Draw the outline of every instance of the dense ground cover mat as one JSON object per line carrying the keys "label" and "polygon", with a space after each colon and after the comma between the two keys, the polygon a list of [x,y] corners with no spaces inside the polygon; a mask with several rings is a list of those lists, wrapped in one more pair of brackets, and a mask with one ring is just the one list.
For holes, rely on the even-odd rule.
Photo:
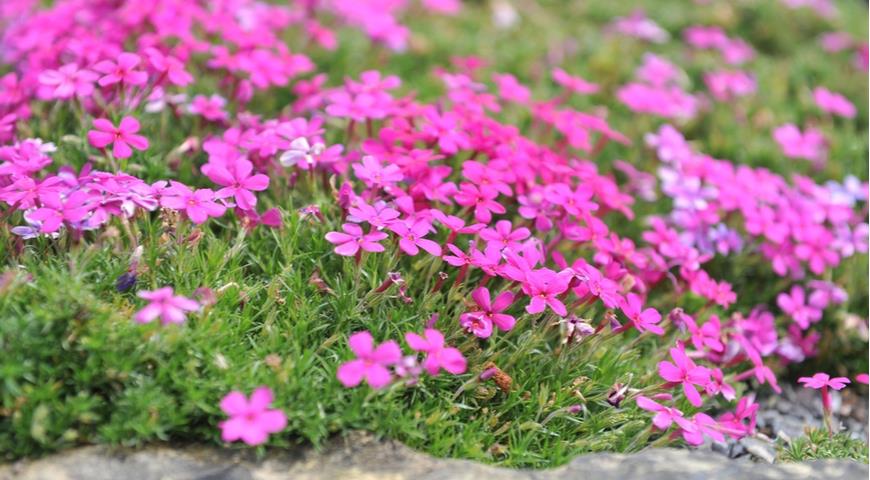
{"label": "dense ground cover mat", "polygon": [[5,461],[90,443],[136,446],[163,441],[276,447],[314,443],[354,430],[367,430],[433,454],[521,467],[557,466],[584,452],[635,452],[650,446],[691,445],[756,436],[757,396],[778,394],[782,382],[817,391],[826,426],[785,449],[780,458],[867,457],[867,445],[844,434],[832,406],[843,388],[866,401],[868,361],[868,60],[866,3],[818,0],[678,1],[241,0],[58,1],[6,0],[0,4],[0,450]]}

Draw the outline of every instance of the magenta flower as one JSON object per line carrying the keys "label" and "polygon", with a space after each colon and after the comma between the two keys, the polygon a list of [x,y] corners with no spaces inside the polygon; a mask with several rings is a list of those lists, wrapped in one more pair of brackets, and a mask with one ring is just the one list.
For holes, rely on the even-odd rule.
{"label": "magenta flower", "polygon": [[238,159],[232,162],[224,164],[211,162],[204,165],[202,169],[206,176],[215,183],[224,187],[215,193],[215,198],[220,199],[233,197],[238,207],[244,210],[253,210],[257,203],[257,199],[253,192],[266,190],[269,184],[269,177],[263,174],[252,174],[253,165],[250,161],[243,159]]}
{"label": "magenta flower", "polygon": [[831,91],[823,87],[817,87],[813,92],[813,97],[817,106],[824,111],[829,113],[847,118],[853,118],[857,113],[856,108],[853,103],[840,94]]}
{"label": "magenta flower", "polygon": [[392,185],[402,180],[403,176],[398,166],[394,164],[390,164],[383,166],[379,160],[372,156],[364,156],[361,163],[353,163],[352,167],[356,176],[371,188],[380,188]]}
{"label": "magenta flower", "polygon": [[508,101],[523,104],[528,103],[531,97],[529,89],[518,81],[515,76],[508,74],[493,74],[493,80],[498,88],[499,96]]}
{"label": "magenta flower", "polygon": [[214,94],[208,97],[202,95],[198,95],[193,98],[187,109],[188,113],[201,116],[207,120],[217,122],[228,120],[229,115],[225,109],[226,100],[218,94]]}
{"label": "magenta flower", "polygon": [[326,234],[326,240],[333,244],[337,245],[334,250],[335,254],[346,256],[354,256],[361,250],[369,252],[384,252],[384,247],[378,242],[388,237],[385,232],[373,231],[364,235],[362,229],[359,225],[351,223],[346,223],[341,226],[344,233],[340,232],[330,232]]}
{"label": "magenta flower", "polygon": [[94,89],[94,83],[99,75],[85,69],[81,69],[74,63],[70,63],[62,66],[55,70],[43,70],[38,77],[39,83],[45,87],[47,96],[51,98],[64,99],[70,98],[74,96],[85,97],[90,96]]}
{"label": "magenta flower", "polygon": [[643,309],[642,301],[640,297],[633,293],[629,293],[621,303],[620,307],[623,312],[629,319],[637,330],[642,333],[648,331],[660,336],[664,334],[664,330],[657,325],[661,320],[661,314],[653,308],[649,308]]}
{"label": "magenta flower", "polygon": [[570,276],[547,269],[532,270],[526,274],[526,282],[522,285],[523,290],[530,298],[530,302],[526,309],[527,313],[534,314],[543,312],[548,305],[558,316],[564,316],[568,313],[565,306],[557,297],[566,291],[570,282]]}
{"label": "magenta flower", "polygon": [[501,214],[505,214],[506,208],[494,199],[498,197],[498,192],[490,189],[480,189],[475,185],[468,183],[461,183],[459,192],[455,194],[455,200],[460,205],[468,207],[473,207],[476,221],[488,224],[492,218],[492,213]]}
{"label": "magenta flower", "polygon": [[77,190],[64,199],[56,191],[49,191],[40,195],[41,207],[27,214],[28,219],[40,222],[40,233],[52,233],[57,231],[63,223],[77,223],[83,221],[90,213],[93,207],[93,200],[89,194],[81,190]]}
{"label": "magenta flower", "polygon": [[802,132],[795,124],[785,124],[775,129],[773,133],[773,137],[780,146],[785,156],[789,158],[797,158],[809,160],[818,163],[824,162],[827,155],[827,143],[825,138],[821,131],[811,127],[807,128]]}
{"label": "magenta flower", "polygon": [[413,225],[409,226],[404,222],[400,221],[391,223],[388,228],[399,236],[399,247],[407,254],[415,257],[421,248],[433,256],[440,256],[442,251],[440,245],[434,241],[422,238],[432,230],[432,226],[427,220],[419,219]]}
{"label": "magenta flower", "polygon": [[699,407],[703,403],[700,395],[695,388],[695,384],[705,389],[710,381],[711,371],[704,367],[697,366],[685,353],[682,348],[670,348],[670,355],[674,362],[664,361],[659,363],[659,373],[662,378],[669,382],[682,384],[686,396],[692,405]]}
{"label": "magenta flower", "polygon": [[866,373],[862,373],[855,376],[855,379],[857,382],[865,384],[865,385],[870,384],[870,376]]}
{"label": "magenta flower", "polygon": [[221,438],[227,442],[240,440],[249,445],[259,445],[265,442],[270,434],[279,432],[285,428],[287,423],[286,416],[283,411],[269,408],[273,401],[273,394],[268,387],[262,386],[253,391],[249,400],[242,392],[233,391],[226,395],[220,403],[220,407],[230,418],[219,423],[222,433]]}
{"label": "magenta flower", "polygon": [[489,290],[485,287],[479,287],[472,292],[471,296],[480,310],[463,313],[460,317],[460,324],[480,338],[487,338],[491,336],[493,324],[503,331],[508,331],[512,329],[516,321],[513,316],[501,313],[509,308],[514,299],[514,294],[509,291],[502,292],[492,302]]}
{"label": "magenta flower", "polygon": [[467,361],[458,349],[450,347],[445,347],[443,334],[437,330],[429,328],[425,330],[423,337],[411,332],[406,333],[405,338],[408,344],[413,350],[426,353],[427,355],[423,363],[424,368],[433,376],[438,375],[440,368],[454,375],[465,373],[467,366]]}
{"label": "magenta flower", "polygon": [[86,134],[90,144],[96,148],[102,149],[113,143],[113,155],[117,158],[127,158],[132,155],[132,151],[131,147],[144,152],[150,146],[146,137],[136,134],[140,128],[140,124],[136,118],[127,116],[122,119],[118,127],[116,127],[107,119],[102,118],[94,120],[93,124],[96,130],[91,130]]}
{"label": "magenta flower", "polygon": [[139,56],[128,52],[120,53],[115,61],[105,60],[100,62],[93,66],[94,70],[105,75],[98,80],[98,84],[103,87],[118,83],[138,86],[146,83],[148,76],[146,72],[139,70],[134,70],[142,60]]}
{"label": "magenta flower", "polygon": [[836,390],[840,390],[852,382],[846,377],[837,377],[831,378],[829,374],[820,372],[810,377],[802,377],[798,379],[798,382],[803,384],[805,388],[817,389],[821,390],[824,420],[830,434],[834,434],[834,426],[832,420],[832,406],[829,392],[829,388]]}
{"label": "magenta flower", "polygon": [[829,374],[825,373],[817,373],[811,377],[802,377],[798,379],[798,382],[804,384],[804,388],[825,389],[829,387],[835,390],[841,390],[848,384],[852,382],[846,377],[837,377],[831,378]]}
{"label": "magenta flower", "polygon": [[186,312],[195,311],[199,309],[200,305],[195,301],[186,297],[174,294],[172,287],[165,287],[152,291],[141,291],[137,294],[139,297],[149,301],[149,304],[137,312],[134,317],[135,321],[139,323],[148,323],[159,317],[163,325],[172,323],[177,324],[183,323],[186,318]]}
{"label": "magenta flower", "polygon": [[789,293],[780,293],[777,297],[777,304],[784,312],[790,316],[801,329],[805,330],[809,328],[810,324],[818,322],[822,317],[822,310],[806,303],[805,293],[802,287],[794,285]]}
{"label": "magenta flower", "polygon": [[495,228],[486,228],[480,231],[480,237],[487,242],[487,248],[496,248],[500,250],[505,248],[509,248],[513,250],[518,250],[522,247],[520,242],[528,238],[531,234],[528,228],[522,227],[512,230],[512,223],[508,220],[501,220],[496,223]]}
{"label": "magenta flower", "polygon": [[185,70],[184,65],[180,60],[170,55],[165,54],[156,48],[150,47],[145,50],[150,66],[156,71],[167,78],[170,83],[179,86],[185,86],[193,82],[193,76]]}
{"label": "magenta flower", "polygon": [[573,76],[569,74],[561,68],[554,68],[551,73],[554,81],[563,87],[568,91],[582,95],[586,95],[595,93],[599,91],[600,87],[596,84],[589,82],[578,76]]}
{"label": "magenta flower", "polygon": [[358,358],[344,363],[337,370],[337,379],[346,387],[350,388],[358,386],[364,378],[369,386],[375,389],[379,389],[388,385],[391,380],[391,374],[387,367],[397,363],[402,357],[399,345],[393,340],[387,341],[374,348],[372,335],[367,331],[362,331],[351,335],[348,341],[350,348]]}
{"label": "magenta flower", "polygon": [[662,405],[640,394],[636,399],[636,403],[639,408],[655,413],[652,422],[654,426],[660,430],[666,430],[670,428],[672,424],[676,423],[678,427],[684,430],[694,430],[692,423],[684,417],[682,412],[675,408]]}
{"label": "magenta flower", "polygon": [[161,199],[161,205],[164,207],[185,212],[188,218],[195,224],[200,224],[206,221],[210,217],[220,217],[226,212],[226,206],[219,203],[215,202],[215,192],[209,189],[197,189],[195,192],[185,185],[175,181],[171,181],[171,186],[163,192]]}

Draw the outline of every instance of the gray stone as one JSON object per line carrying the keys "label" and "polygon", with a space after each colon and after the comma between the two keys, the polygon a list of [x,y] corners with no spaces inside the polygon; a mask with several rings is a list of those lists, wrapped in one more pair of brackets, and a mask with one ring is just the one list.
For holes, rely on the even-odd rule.
{"label": "gray stone", "polygon": [[740,439],[740,444],[751,454],[755,457],[770,464],[774,463],[776,456],[775,448],[769,443],[756,438],[748,437]]}
{"label": "gray stone", "polygon": [[708,450],[654,449],[631,455],[607,454],[592,454],[579,456],[565,466],[549,470],[513,470],[497,468],[464,460],[438,459],[414,451],[396,442],[377,440],[369,435],[357,433],[333,441],[319,451],[303,447],[287,451],[272,450],[264,458],[256,459],[249,450],[190,447],[179,448],[153,447],[140,450],[111,449],[106,447],[85,447],[38,460],[0,466],[0,480],[284,480],[354,479],[425,480],[451,479],[560,480],[587,478],[599,480],[641,478],[645,480],[702,479],[771,479],[794,480],[816,478],[867,479],[868,465],[845,460],[771,465],[732,460]]}

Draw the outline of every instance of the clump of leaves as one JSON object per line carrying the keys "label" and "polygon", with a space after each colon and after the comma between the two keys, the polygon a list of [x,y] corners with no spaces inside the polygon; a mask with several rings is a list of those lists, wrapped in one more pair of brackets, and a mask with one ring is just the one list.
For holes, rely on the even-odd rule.
{"label": "clump of leaves", "polygon": [[850,437],[849,433],[842,432],[832,435],[822,429],[806,429],[806,435],[795,440],[786,445],[782,445],[779,454],[779,460],[786,462],[794,462],[823,459],[837,458],[850,459],[868,463],[868,445],[864,441]]}

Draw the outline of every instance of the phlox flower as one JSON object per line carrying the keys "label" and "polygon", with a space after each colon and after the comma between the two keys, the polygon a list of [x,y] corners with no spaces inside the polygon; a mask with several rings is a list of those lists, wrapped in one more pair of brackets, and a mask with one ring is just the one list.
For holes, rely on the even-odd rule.
{"label": "phlox flower", "polygon": [[232,391],[223,398],[220,403],[220,408],[230,418],[218,424],[222,431],[221,438],[227,442],[241,440],[245,443],[252,446],[259,445],[265,442],[270,434],[279,432],[286,427],[287,422],[285,413],[281,410],[269,408],[274,400],[272,392],[268,387],[262,386],[253,391],[249,400],[242,392]]}
{"label": "phlox flower", "polygon": [[142,60],[138,55],[126,52],[122,52],[115,61],[107,60],[99,62],[92,67],[97,72],[104,74],[98,81],[99,86],[104,87],[118,83],[137,86],[145,84],[149,75],[145,72],[140,70],[134,70]]}
{"label": "phlox flower", "polygon": [[847,118],[853,118],[856,114],[857,110],[853,103],[840,94],[831,91],[823,87],[818,87],[813,90],[813,97],[817,106],[824,111],[832,114]]}
{"label": "phlox flower", "polygon": [[196,95],[191,101],[187,108],[188,113],[201,116],[207,120],[217,122],[224,121],[229,118],[229,114],[225,109],[226,103],[226,99],[217,94],[213,94],[208,97],[201,95]]}
{"label": "phlox flower", "polygon": [[225,205],[215,202],[215,192],[209,189],[198,189],[194,191],[185,185],[175,181],[171,181],[171,186],[163,192],[160,202],[163,207],[172,209],[184,212],[191,221],[196,224],[200,224],[206,221],[210,217],[220,217],[225,213],[226,209]]}
{"label": "phlox flower", "polygon": [[612,31],[627,36],[654,43],[665,43],[670,37],[669,33],[661,27],[654,21],[648,17],[642,9],[635,9],[629,16],[623,17],[617,17],[605,28],[609,31]]}
{"label": "phlox flower", "polygon": [[47,191],[39,197],[42,206],[26,214],[27,220],[39,222],[39,232],[44,233],[52,233],[57,231],[63,223],[75,224],[83,221],[91,212],[94,207],[94,198],[85,191],[78,190],[63,198],[57,191]]}
{"label": "phlox flower", "polygon": [[403,180],[403,176],[398,165],[392,164],[382,165],[381,161],[372,156],[363,156],[361,163],[352,164],[355,175],[366,184],[369,188],[385,188]]}
{"label": "phlox flower", "polygon": [[426,357],[423,363],[423,367],[433,376],[438,375],[441,368],[454,375],[465,373],[467,366],[467,361],[458,349],[445,346],[443,334],[437,330],[429,328],[425,330],[423,337],[413,332],[409,332],[405,334],[405,338],[408,344],[413,350],[426,353]]}
{"label": "phlox flower", "polygon": [[642,303],[641,297],[633,293],[630,293],[625,296],[620,305],[620,308],[629,319],[637,330],[642,333],[647,331],[660,336],[664,334],[664,330],[658,324],[661,320],[661,314],[654,308],[648,308],[644,309]]}
{"label": "phlox flower", "polygon": [[523,227],[512,230],[512,226],[510,220],[501,220],[496,223],[495,228],[484,228],[479,234],[481,238],[487,242],[487,248],[496,248],[500,250],[506,248],[516,250],[520,248],[520,242],[530,237],[531,233],[527,228]]}
{"label": "phlox flower", "polygon": [[257,203],[257,198],[253,192],[267,190],[269,183],[269,177],[263,174],[252,174],[253,165],[249,160],[239,159],[227,164],[215,163],[207,163],[201,168],[207,177],[215,183],[224,187],[215,193],[215,198],[220,199],[233,197],[241,210],[253,210]]}
{"label": "phlox flower", "polygon": [[821,131],[811,127],[807,128],[802,132],[795,124],[786,124],[776,128],[773,132],[773,138],[780,146],[785,156],[789,158],[796,158],[809,160],[818,163],[824,162],[827,155],[827,143],[825,138]]}
{"label": "phlox flower", "polygon": [[798,382],[803,384],[805,388],[822,389],[831,388],[835,390],[841,390],[848,384],[852,382],[846,377],[830,377],[830,375],[826,373],[817,373],[811,377],[799,377]]}
{"label": "phlox flower", "polygon": [[366,234],[363,233],[362,227],[353,223],[344,223],[342,227],[343,232],[331,232],[327,233],[325,238],[331,243],[336,245],[334,250],[336,254],[346,256],[354,256],[361,250],[369,252],[380,252],[384,251],[384,246],[377,242],[388,237],[386,233],[378,231],[374,231]]}
{"label": "phlox flower", "polygon": [[805,388],[809,388],[821,390],[824,420],[830,434],[833,434],[832,411],[832,404],[829,392],[829,388],[836,390],[840,390],[852,382],[846,377],[830,377],[829,374],[820,372],[810,377],[802,377],[798,379],[798,382],[803,384]]}
{"label": "phlox flower", "polygon": [[172,85],[181,86],[185,86],[193,82],[193,76],[185,70],[184,65],[181,61],[173,56],[165,54],[156,48],[150,47],[143,52],[146,54],[150,67],[161,75],[166,77]]}
{"label": "phlox flower", "polygon": [[568,312],[563,302],[557,297],[568,289],[571,277],[570,273],[566,274],[561,272],[558,273],[548,269],[540,269],[531,271],[526,274],[526,281],[522,284],[523,291],[530,297],[530,301],[525,310],[530,314],[535,314],[543,312],[549,306],[558,316],[565,316]]}
{"label": "phlox flower", "polygon": [[594,83],[587,81],[581,77],[568,74],[566,71],[560,68],[554,68],[551,73],[553,80],[568,91],[581,95],[587,95],[596,93],[600,90],[600,86]]}
{"label": "phlox flower", "polygon": [[805,290],[801,287],[796,285],[791,288],[790,293],[782,292],[777,297],[777,305],[799,325],[801,329],[805,330],[809,328],[810,324],[818,322],[822,317],[822,310],[814,306],[810,303],[806,303]]}
{"label": "phlox flower", "polygon": [[523,104],[528,103],[531,97],[528,87],[522,85],[512,74],[494,74],[493,79],[498,88],[499,96],[508,101]]}
{"label": "phlox flower", "polygon": [[177,324],[183,323],[186,317],[186,312],[196,311],[201,307],[197,302],[189,298],[179,295],[174,294],[172,287],[165,287],[152,291],[141,291],[136,295],[150,302],[135,314],[134,318],[137,323],[148,323],[159,317],[163,325],[172,323]]}
{"label": "phlox flower", "polygon": [[508,291],[503,292],[491,300],[490,292],[486,287],[479,287],[470,294],[479,309],[463,313],[460,317],[460,324],[480,338],[487,338],[492,334],[493,324],[503,331],[508,331],[512,329],[515,323],[514,317],[503,312],[510,307],[514,299],[513,293]]}
{"label": "phlox flower", "polygon": [[134,117],[126,116],[121,121],[117,128],[107,119],[102,118],[94,120],[93,124],[96,130],[92,130],[87,133],[87,137],[90,144],[96,148],[104,148],[110,144],[114,144],[112,152],[115,157],[120,159],[129,158],[132,154],[132,148],[138,150],[143,151],[147,149],[149,145],[148,139],[136,133],[140,130],[140,122]]}
{"label": "phlox flower", "polygon": [[662,405],[647,397],[640,395],[636,399],[636,404],[641,409],[655,413],[651,423],[659,430],[666,431],[675,423],[682,431],[694,431],[695,427],[690,420],[686,419],[681,411],[673,407],[669,407]]}
{"label": "phlox flower", "polygon": [[459,190],[454,197],[456,202],[460,205],[474,208],[474,213],[476,221],[488,224],[492,219],[492,213],[503,214],[506,212],[506,208],[501,204],[495,200],[498,196],[498,192],[490,190],[482,190],[470,183],[462,183]]}
{"label": "phlox flower", "polygon": [[719,71],[708,73],[704,75],[704,81],[712,96],[717,100],[722,102],[749,95],[755,92],[757,87],[755,79],[752,75],[742,71]]}
{"label": "phlox flower", "polygon": [[81,69],[74,63],[70,63],[62,66],[55,70],[47,69],[42,71],[38,77],[39,83],[45,88],[44,93],[48,98],[64,99],[68,99],[74,96],[82,97],[86,97],[91,95],[94,89],[94,83],[97,79],[98,75],[86,69]]}
{"label": "phlox flower", "polygon": [[391,380],[391,374],[387,367],[397,363],[401,358],[401,351],[398,344],[394,340],[389,340],[375,347],[371,334],[367,330],[351,335],[348,341],[349,347],[356,354],[357,359],[346,362],[339,366],[336,375],[339,381],[346,387],[351,388],[357,386],[365,379],[369,386],[375,389],[379,389],[388,385]]}
{"label": "phlox flower", "polygon": [[441,248],[438,243],[423,237],[429,233],[432,229],[431,223],[424,219],[418,219],[413,224],[409,225],[404,222],[399,221],[391,223],[387,228],[394,232],[399,238],[399,247],[408,255],[413,256],[417,254],[421,248],[433,256],[441,256]]}
{"label": "phlox flower", "polygon": [[704,367],[698,366],[686,355],[684,350],[680,347],[675,347],[670,349],[670,355],[674,362],[663,361],[658,364],[660,376],[667,381],[673,383],[682,384],[684,392],[687,398],[693,406],[700,407],[703,402],[700,395],[696,389],[695,384],[705,389],[710,381],[711,371]]}

